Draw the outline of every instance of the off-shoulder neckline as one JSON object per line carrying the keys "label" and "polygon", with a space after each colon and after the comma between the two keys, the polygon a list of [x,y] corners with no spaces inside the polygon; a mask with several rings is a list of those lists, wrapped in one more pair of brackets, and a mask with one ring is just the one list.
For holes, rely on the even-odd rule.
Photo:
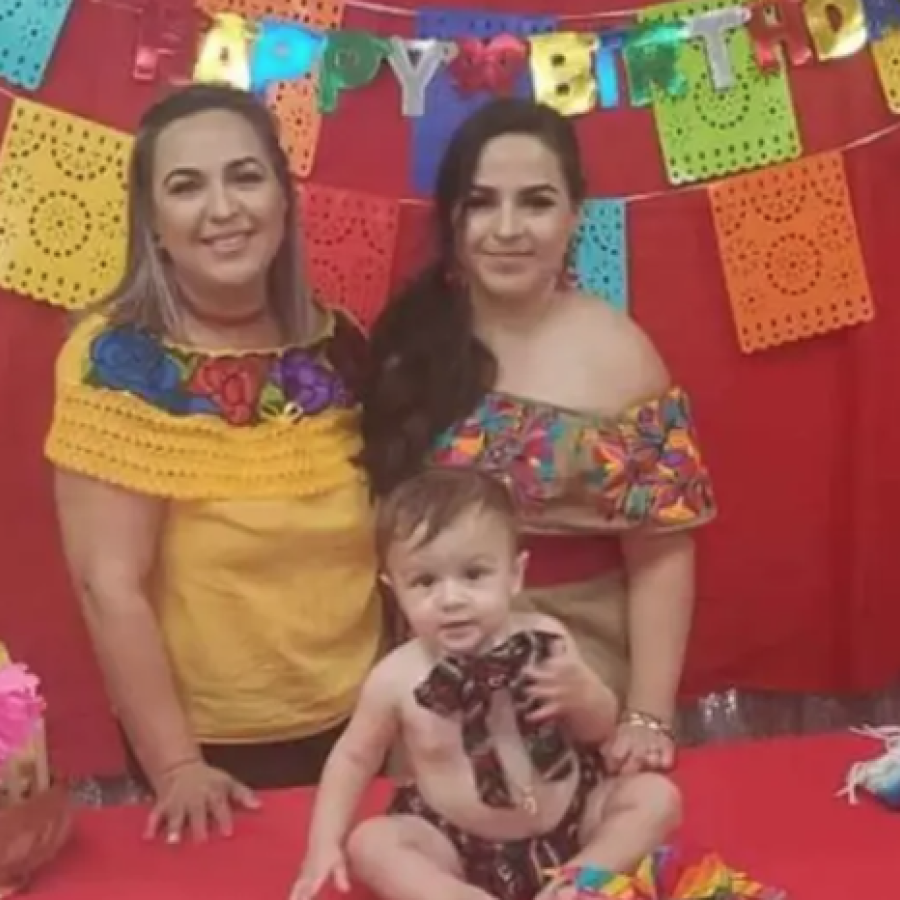
{"label": "off-shoulder neckline", "polygon": [[237,349],[233,348],[212,349],[196,346],[173,340],[163,335],[135,326],[112,323],[106,315],[100,316],[96,326],[95,333],[98,337],[106,332],[120,328],[134,329],[143,334],[165,349],[181,356],[217,359],[266,358],[275,360],[295,351],[313,351],[336,336],[338,325],[338,315],[335,310],[319,304],[320,318],[320,326],[313,336],[303,341],[297,341],[266,347]]}
{"label": "off-shoulder neckline", "polygon": [[507,401],[522,407],[546,411],[568,417],[605,425],[614,425],[631,418],[648,408],[657,408],[668,399],[681,400],[685,395],[684,389],[673,383],[665,391],[628,405],[620,413],[606,413],[595,410],[583,410],[523,396],[514,392],[499,390],[492,390],[488,392],[485,399],[489,400],[493,398],[503,401]]}

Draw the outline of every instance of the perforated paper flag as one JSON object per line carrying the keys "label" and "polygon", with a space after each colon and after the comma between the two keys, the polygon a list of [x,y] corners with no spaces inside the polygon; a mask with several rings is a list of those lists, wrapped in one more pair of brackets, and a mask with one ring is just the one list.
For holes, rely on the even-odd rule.
{"label": "perforated paper flag", "polygon": [[875,315],[844,171],[842,155],[828,152],[799,162],[721,181],[710,188],[709,194],[722,262],[741,349],[748,353],[868,321]]}
{"label": "perforated paper flag", "polygon": [[122,271],[126,241],[125,206],[125,176],[132,138],[113,129],[28,101],[18,100],[14,105],[0,154],[0,286],[60,306],[75,309],[97,301],[114,287]]}
{"label": "perforated paper flag", "polygon": [[[668,178],[674,184],[699,181],[770,165],[798,157],[802,151],[787,74],[783,69],[773,73],[763,72],[757,63],[746,27],[729,31],[726,40],[735,78],[732,87],[719,91],[714,87],[703,41],[696,38],[679,44],[678,67],[688,82],[685,95],[673,97],[654,90],[653,109]],[[731,0],[687,0],[646,9],[639,16],[640,22],[673,22],[702,13],[732,6]]]}
{"label": "perforated paper flag", "polygon": [[626,204],[621,200],[588,200],[583,203],[581,218],[576,235],[574,260],[576,282],[581,289],[596,295],[622,311],[628,307],[627,287],[627,257]]}
{"label": "perforated paper flag", "polygon": [[888,107],[894,113],[900,113],[900,30],[890,30],[882,38],[872,41],[869,46]]}
{"label": "perforated paper flag", "polygon": [[[318,91],[316,74],[312,74],[303,78],[278,82],[269,91],[269,100],[278,118],[282,131],[281,137],[290,161],[292,171],[296,176],[305,177],[312,173],[321,127],[321,116],[317,104]],[[344,0],[197,0],[197,7],[209,15],[221,12],[231,12],[255,20],[271,17],[299,23],[326,32],[340,27],[344,13]]]}
{"label": "perforated paper flag", "polygon": [[72,0],[0,0],[0,76],[13,84],[31,90],[37,89],[41,84],[72,5]]}
{"label": "perforated paper flag", "polygon": [[313,289],[322,302],[347,311],[363,328],[368,328],[383,307],[389,293],[399,219],[399,205],[397,200],[312,184],[304,184],[300,190],[300,204],[303,238]]}

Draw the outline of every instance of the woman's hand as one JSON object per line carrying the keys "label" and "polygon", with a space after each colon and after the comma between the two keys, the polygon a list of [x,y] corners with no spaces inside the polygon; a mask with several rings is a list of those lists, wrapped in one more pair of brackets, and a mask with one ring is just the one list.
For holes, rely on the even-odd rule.
{"label": "woman's hand", "polygon": [[529,716],[532,721],[542,722],[582,712],[586,702],[593,698],[596,677],[577,652],[573,642],[561,636],[553,643],[550,656],[546,660],[528,667],[523,674],[529,680],[528,694],[537,707]]}
{"label": "woman's hand", "polygon": [[156,802],[148,820],[145,836],[149,840],[162,833],[167,843],[179,843],[185,831],[189,831],[195,840],[202,841],[208,837],[211,823],[224,837],[233,833],[233,808],[250,810],[259,808],[259,802],[251,790],[223,771],[209,766],[204,761],[192,761],[170,769],[156,781]]}
{"label": "woman's hand", "polygon": [[660,723],[651,720],[641,721],[635,718],[630,720],[626,717],[617,727],[613,735],[602,747],[604,760],[611,774],[632,774],[643,771],[668,771],[674,768],[677,749],[675,740],[670,730]]}

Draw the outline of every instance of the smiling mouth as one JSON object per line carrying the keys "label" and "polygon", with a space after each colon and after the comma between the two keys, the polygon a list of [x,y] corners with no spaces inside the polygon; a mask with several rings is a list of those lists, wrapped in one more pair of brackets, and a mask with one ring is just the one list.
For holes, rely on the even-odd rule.
{"label": "smiling mouth", "polygon": [[487,265],[501,269],[520,269],[532,260],[532,254],[488,254],[485,258]]}
{"label": "smiling mouth", "polygon": [[232,253],[242,250],[249,242],[251,234],[246,232],[232,234],[215,236],[215,237],[204,239],[203,243],[215,252],[222,253]]}

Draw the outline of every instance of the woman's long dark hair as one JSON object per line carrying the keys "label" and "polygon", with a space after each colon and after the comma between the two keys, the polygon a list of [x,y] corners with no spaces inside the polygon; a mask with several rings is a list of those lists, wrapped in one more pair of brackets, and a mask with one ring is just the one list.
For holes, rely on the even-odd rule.
{"label": "woman's long dark hair", "polygon": [[435,258],[391,300],[372,330],[368,371],[363,392],[362,425],[364,448],[361,458],[375,496],[381,496],[421,468],[439,434],[472,411],[495,383],[497,366],[493,353],[473,333],[472,312],[465,290],[455,277],[457,236],[460,212],[469,192],[485,146],[495,138],[512,134],[536,137],[558,157],[571,200],[576,204],[584,198],[585,184],[576,134],[571,123],[551,108],[527,100],[507,98],[492,101],[471,116],[454,134],[441,161],[435,186],[434,209],[437,244]]}

